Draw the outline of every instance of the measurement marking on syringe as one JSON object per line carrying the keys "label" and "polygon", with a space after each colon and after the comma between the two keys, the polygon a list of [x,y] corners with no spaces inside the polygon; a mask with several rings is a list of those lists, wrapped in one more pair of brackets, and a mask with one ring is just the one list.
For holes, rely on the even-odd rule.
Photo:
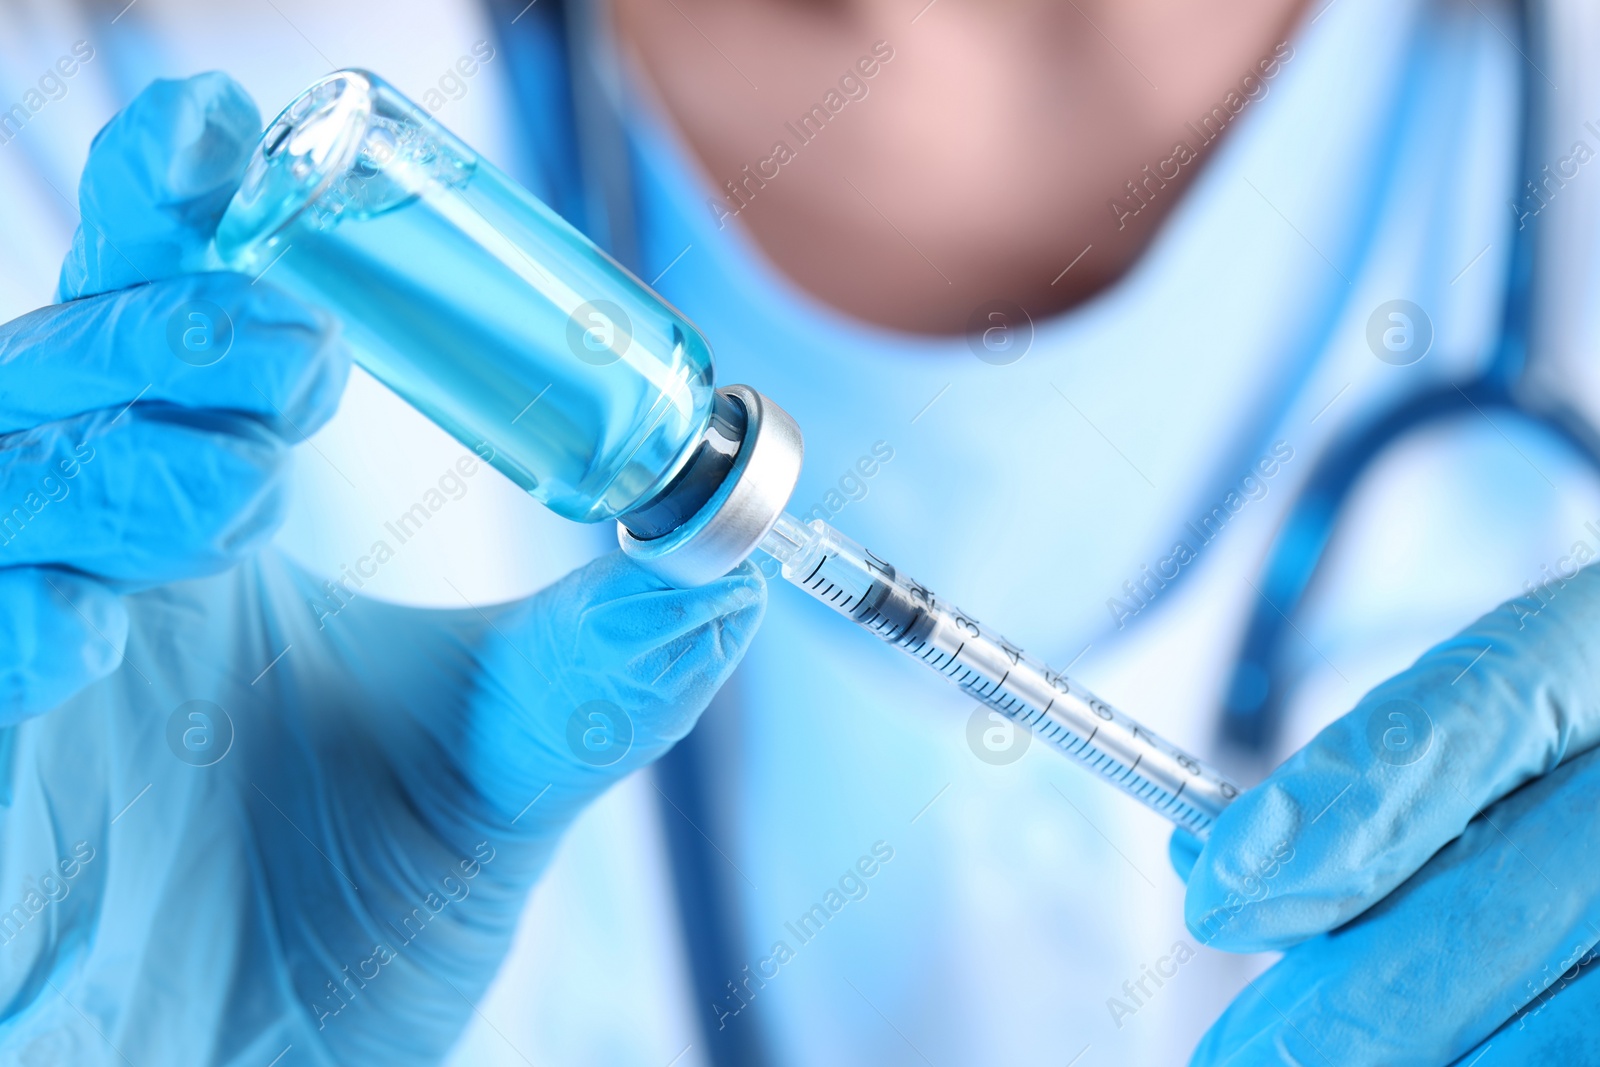
{"label": "measurement marking on syringe", "polygon": [[[804,525],[788,518],[780,547],[787,577],[813,595],[885,641],[900,648],[946,676],[966,695],[1038,735],[1049,745],[1181,825],[1203,835],[1220,810],[1239,790],[1215,776],[1201,763],[1143,731],[1139,724],[1073,685],[1064,677],[938,600],[928,590],[896,574],[890,566],[820,523]],[[1202,769],[1196,799],[1186,801],[1190,767]],[[1100,746],[1098,732],[1109,723],[1111,740]],[[945,643],[953,636],[959,641],[954,651]],[[802,560],[808,555],[813,565],[807,573]],[[1144,756],[1154,755],[1147,771]]]}

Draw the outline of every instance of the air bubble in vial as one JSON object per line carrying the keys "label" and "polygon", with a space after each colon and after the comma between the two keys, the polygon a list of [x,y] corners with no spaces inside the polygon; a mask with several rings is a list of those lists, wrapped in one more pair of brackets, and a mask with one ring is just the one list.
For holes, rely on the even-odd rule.
{"label": "air bubble in vial", "polygon": [[361,143],[359,159],[362,164],[374,170],[382,170],[395,156],[398,150],[396,137],[390,129],[376,125],[368,130]]}

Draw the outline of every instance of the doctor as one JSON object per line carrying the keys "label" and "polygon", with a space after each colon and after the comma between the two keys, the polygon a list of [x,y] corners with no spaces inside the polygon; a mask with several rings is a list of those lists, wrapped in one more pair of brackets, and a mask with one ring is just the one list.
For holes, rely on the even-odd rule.
{"label": "doctor", "polygon": [[[507,948],[523,894],[584,802],[679,738],[746,646],[762,595],[749,570],[698,594],[666,594],[611,558],[510,606],[598,547],[530,512],[363,381],[308,449],[281,549],[266,549],[284,452],[331,415],[346,369],[332,326],[251,280],[186,274],[258,128],[243,90],[213,75],[142,94],[96,141],[72,211],[71,183],[90,133],[154,74],[233,69],[268,108],[332,65],[374,66],[494,156],[494,111],[531,187],[622,253],[714,339],[723,379],[756,381],[806,427],[811,451],[799,497],[1181,740],[1205,748],[1261,548],[1328,437],[1404,392],[1471,373],[1494,347],[1513,227],[1593,236],[1576,140],[1596,98],[1551,112],[1551,186],[1517,161],[1521,53],[1509,11],[1427,3],[1201,9],[1051,6],[619,4],[609,24],[592,8],[323,10],[311,4],[241,12],[147,2],[126,10],[19,8],[5,61],[28,118],[3,151],[13,310],[5,335],[10,482],[28,514],[5,558],[16,716],[45,712],[8,729],[5,889],[23,908],[8,944],[6,1037],[20,1062],[434,1062],[471,1019],[462,1062],[1173,1062],[1243,988],[1201,1050],[1204,1062],[1449,1062],[1482,1054],[1536,1063],[1584,1035],[1593,876],[1579,846],[1594,730],[1594,580],[1540,569],[1573,553],[1597,502],[1573,459],[1527,426],[1454,425],[1392,457],[1355,502],[1301,636],[1288,743],[1354,709],[1228,816],[1191,875],[1187,930],[1155,820],[1013,737],[993,741],[983,714],[780,589],[735,681],[654,783],[636,778],[578,823],[495,991],[474,1007]],[[369,526],[438,489],[440,532],[331,621],[306,613],[304,590],[338,574]],[[172,310],[201,299],[248,308],[218,375],[195,376],[165,343]],[[565,737],[570,713],[597,700],[628,711],[637,737],[624,760],[598,767]],[[1398,298],[1424,311],[1432,344],[1403,368],[1366,344],[1370,321]],[[1415,762],[1386,760],[1367,726],[1394,699],[1422,709],[1434,741]],[[1583,397],[1584,322],[1567,315],[1540,373]],[[1507,596],[1526,594],[1379,691],[1361,693]],[[1547,299],[1594,294],[1588,261],[1573,255]],[[1268,976],[1207,946],[1255,950],[1298,945]],[[1579,41],[1583,12],[1555,5],[1543,32]],[[77,226],[53,309],[44,264]],[[1540,73],[1577,93],[1578,67]],[[659,808],[670,858],[645,830]],[[1223,514],[1179,554],[1184,529]]]}

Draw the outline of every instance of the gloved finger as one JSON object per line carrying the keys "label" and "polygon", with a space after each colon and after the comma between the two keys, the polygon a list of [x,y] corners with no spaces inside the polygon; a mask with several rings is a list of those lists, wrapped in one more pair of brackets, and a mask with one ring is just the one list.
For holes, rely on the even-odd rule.
{"label": "gloved finger", "polygon": [[0,467],[0,566],[54,564],[85,572],[127,591],[225,570],[269,541],[284,515],[291,444],[258,419],[234,413],[141,403],[124,412],[99,411],[0,439],[6,461]]}
{"label": "gloved finger", "polygon": [[558,701],[570,706],[597,698],[612,701],[636,717],[636,742],[657,751],[684,735],[741,656],[765,610],[765,583],[753,566],[747,564],[708,584],[692,589],[673,588],[618,551],[597,559],[542,594],[538,624],[544,632],[541,643],[554,650],[561,669],[551,678]]}
{"label": "gloved finger", "polygon": [[[1359,704],[1222,813],[1189,879],[1185,911],[1190,930],[1215,947],[1244,952],[1280,948],[1343,924],[1381,899],[1461,831],[1478,811],[1574,755],[1589,750],[1600,737],[1600,567],[1581,570],[1543,603],[1531,597],[1509,602],[1423,655],[1412,667],[1372,690]],[[1258,878],[1260,859],[1285,844],[1297,854],[1263,900],[1248,899],[1246,884]],[[1243,897],[1247,900],[1224,928],[1207,935],[1200,920]]]}
{"label": "gloved finger", "polygon": [[285,432],[310,433],[332,416],[344,386],[350,361],[331,320],[263,282],[253,285],[241,275],[219,273],[185,276],[33,311],[0,327],[0,435],[96,410],[118,411],[135,401],[245,412],[284,426]]}
{"label": "gloved finger", "polygon": [[[677,708],[707,701],[740,655],[764,613],[766,584],[754,566],[747,563],[711,583],[692,590],[671,587],[621,553],[611,553],[563,580],[591,592],[582,602],[569,594],[561,599],[568,611],[557,632],[567,638],[562,679],[573,697],[601,691],[628,706]],[[674,741],[687,732],[693,718],[656,722],[662,740]],[[619,661],[627,668],[619,674],[615,669]]]}
{"label": "gloved finger", "polygon": [[693,589],[672,588],[618,551],[595,560],[529,600],[490,611],[494,631],[484,643],[484,680],[506,711],[474,715],[470,749],[482,793],[509,807],[508,817],[546,784],[556,794],[541,802],[539,816],[522,821],[534,829],[567,815],[616,779],[655,758],[688,731],[742,657],[763,616],[766,589],[759,572],[748,563],[717,580]]}
{"label": "gloved finger", "polygon": [[0,729],[52,709],[87,685],[113,672],[121,663],[130,625],[122,600],[103,585],[86,576],[52,568],[12,568],[0,570]]}
{"label": "gloved finger", "polygon": [[1537,998],[1522,1007],[1489,1038],[1461,1056],[1454,1067],[1499,1067],[1528,1064],[1555,1065],[1574,1065],[1592,1062],[1595,1057],[1595,1035],[1600,1029],[1600,952],[1592,950],[1563,969]]}
{"label": "gloved finger", "polygon": [[187,269],[197,268],[262,129],[259,113],[247,94],[227,75],[211,72],[179,81],[155,81],[95,136],[78,190],[82,220],[61,271],[58,299],[64,301],[168,277]]}
{"label": "gloved finger", "polygon": [[[1600,750],[1591,750],[1527,785],[1488,809],[1405,883],[1350,924],[1297,946],[1239,997],[1207,1035],[1193,1061],[1206,1067],[1322,1063],[1354,1066],[1405,1063],[1447,1064],[1474,1047],[1600,941],[1600,855],[1592,846],[1594,809],[1600,794]],[[1295,857],[1282,865],[1283,878],[1301,861]]]}

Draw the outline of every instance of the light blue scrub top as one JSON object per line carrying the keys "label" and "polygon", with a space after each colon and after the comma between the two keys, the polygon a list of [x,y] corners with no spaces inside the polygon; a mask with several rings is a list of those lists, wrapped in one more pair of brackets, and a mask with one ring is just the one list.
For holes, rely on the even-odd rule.
{"label": "light blue scrub top", "polygon": [[[735,223],[720,229],[706,200],[715,190],[661,118],[640,117],[631,131],[641,199],[642,271],[712,339],[719,383],[750,382],[792,413],[806,434],[806,465],[791,510],[809,510],[884,441],[894,454],[831,521],[849,535],[1059,667],[1092,648],[1073,674],[1097,688],[1096,664],[1181,607],[1184,627],[1225,654],[1235,647],[1260,545],[1331,433],[1401,395],[1478,367],[1497,330],[1509,234],[1518,76],[1508,42],[1469,5],[1343,0],[1297,31],[1292,58],[1205,157],[1203,173],[1127,279],[1085,307],[1039,322],[1031,352],[1008,367],[980,362],[962,338],[930,339],[864,326],[822,307],[776,273]],[[718,727],[726,775],[711,836],[727,855],[751,966],[772,975],[728,1026],[760,1025],[781,1063],[1062,1063],[1092,1045],[1091,1062],[1177,1062],[1258,962],[1201,954],[1134,1017],[1114,1018],[1107,1001],[1183,940],[1180,885],[1164,862],[1165,825],[1040,746],[1008,768],[981,763],[965,739],[973,702],[795,590],[774,584],[766,622],[733,688],[738,710]],[[1511,457],[1494,427],[1461,427],[1452,447],[1469,474],[1433,472],[1434,494],[1399,503],[1421,531],[1449,506],[1505,560],[1452,573],[1385,573],[1391,604],[1312,613],[1313,642],[1339,646],[1343,683],[1319,687],[1297,735],[1349,707],[1362,690],[1501,598],[1519,593],[1528,561],[1544,550],[1522,532],[1554,513],[1549,488]],[[1243,551],[1224,532],[1177,579],[1206,585],[1202,598],[1169,589],[1122,631],[1106,606],[1247,475],[1281,441],[1295,453],[1245,511],[1258,532]],[[1408,369],[1379,362],[1365,341],[1370,312],[1394,297],[1426,307],[1437,332],[1431,355]],[[794,925],[879,840],[895,854],[817,934],[802,942]],[[1155,705],[1127,709],[1202,752],[1212,745],[1213,720],[1204,712],[1168,721]],[[1228,665],[1218,663],[1212,692],[1173,695],[1177,709],[1215,708]],[[1381,513],[1369,545],[1396,539],[1394,511]],[[997,196],[1026,151],[994,168]],[[835,116],[844,125],[875,104],[870,94]],[[1324,662],[1298,647],[1310,683]],[[891,61],[876,78],[875,93],[897,77]],[[859,240],[901,240],[888,226]]]}

